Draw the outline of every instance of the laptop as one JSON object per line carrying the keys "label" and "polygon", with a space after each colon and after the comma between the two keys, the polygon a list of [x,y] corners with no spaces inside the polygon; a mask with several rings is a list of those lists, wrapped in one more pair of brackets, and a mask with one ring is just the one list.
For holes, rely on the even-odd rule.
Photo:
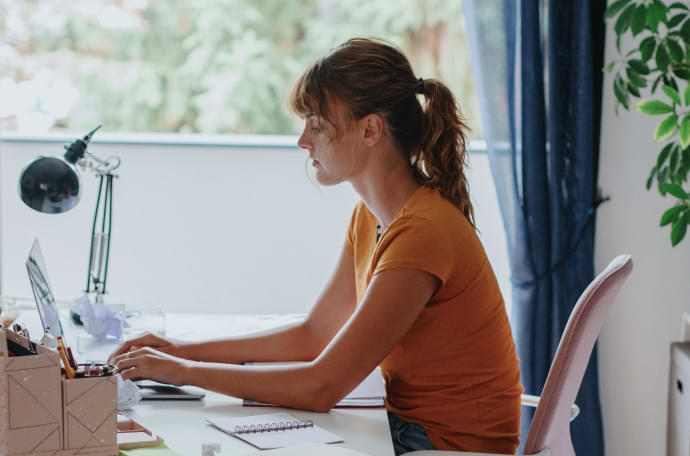
{"label": "laptop", "polygon": [[[26,262],[27,272],[44,332],[48,332],[56,337],[60,336],[64,337],[64,332],[55,299],[50,286],[44,259],[39,241],[35,239]],[[142,400],[198,400],[204,398],[206,393],[197,389],[188,389],[147,380],[136,382],[140,389]],[[90,360],[96,362],[106,362],[104,354],[100,356],[104,356],[104,360]]]}
{"label": "laptop", "polygon": [[48,332],[56,337],[60,336],[64,337],[63,329],[54,297],[52,293],[47,274],[43,256],[38,239],[35,239],[26,262],[26,266],[29,279],[43,328],[44,332]]}

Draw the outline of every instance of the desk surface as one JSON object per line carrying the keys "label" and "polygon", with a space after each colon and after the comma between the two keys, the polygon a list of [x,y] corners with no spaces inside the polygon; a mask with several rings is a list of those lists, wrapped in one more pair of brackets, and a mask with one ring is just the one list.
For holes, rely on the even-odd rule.
{"label": "desk surface", "polygon": [[[206,419],[212,417],[234,417],[286,411],[298,418],[311,419],[318,425],[342,437],[344,447],[377,456],[389,456],[394,454],[386,412],[384,408],[368,409],[335,409],[327,413],[316,413],[269,407],[242,407],[240,399],[209,392],[203,401],[143,401],[125,414],[139,422],[163,438],[169,447],[185,456],[200,454],[202,443],[220,443],[224,454],[243,455],[258,452],[255,448],[208,425]],[[167,319],[167,333],[170,337],[186,340],[200,340],[251,332],[298,320],[302,316],[296,315],[274,316],[248,316],[181,314],[168,314]],[[33,334],[41,334],[40,322],[34,312],[24,312],[18,321],[25,322]],[[86,350],[79,350],[82,358],[87,355]]]}

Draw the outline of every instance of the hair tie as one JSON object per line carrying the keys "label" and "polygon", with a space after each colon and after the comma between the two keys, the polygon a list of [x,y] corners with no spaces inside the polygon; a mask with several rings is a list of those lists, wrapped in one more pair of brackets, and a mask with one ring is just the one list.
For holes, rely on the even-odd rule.
{"label": "hair tie", "polygon": [[425,82],[423,78],[419,78],[417,81],[415,89],[415,93],[420,94],[424,94]]}

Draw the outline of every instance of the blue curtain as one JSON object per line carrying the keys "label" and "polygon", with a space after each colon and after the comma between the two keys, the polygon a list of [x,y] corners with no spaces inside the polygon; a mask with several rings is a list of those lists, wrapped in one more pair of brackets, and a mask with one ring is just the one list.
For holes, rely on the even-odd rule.
{"label": "blue curtain", "polygon": [[[507,238],[512,282],[512,323],[521,363],[522,380],[526,393],[540,395],[555,352],[569,315],[579,296],[594,277],[593,258],[594,211],[599,202],[596,189],[599,138],[604,35],[605,0],[465,0],[465,18],[472,64],[479,90],[483,133],[486,140]],[[603,437],[598,388],[597,355],[594,351],[577,400],[583,412],[571,426],[576,453],[589,456],[603,455]],[[532,416],[532,410],[523,409],[521,449],[525,442]]]}

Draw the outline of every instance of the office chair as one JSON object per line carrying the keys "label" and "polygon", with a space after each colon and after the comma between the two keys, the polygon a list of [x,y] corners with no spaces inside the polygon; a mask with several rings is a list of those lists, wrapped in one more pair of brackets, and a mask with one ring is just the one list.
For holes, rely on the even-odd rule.
{"label": "office chair", "polygon": [[[579,389],[591,354],[609,308],[614,302],[620,289],[633,269],[633,263],[630,255],[622,255],[615,258],[592,282],[583,293],[576,304],[569,318],[547,377],[541,397],[535,396],[523,395],[523,405],[537,407],[527,437],[524,455],[539,456],[575,456],[570,434],[570,422],[580,412],[574,402]],[[451,451],[424,450],[405,453],[412,456],[507,456],[494,454]]]}

